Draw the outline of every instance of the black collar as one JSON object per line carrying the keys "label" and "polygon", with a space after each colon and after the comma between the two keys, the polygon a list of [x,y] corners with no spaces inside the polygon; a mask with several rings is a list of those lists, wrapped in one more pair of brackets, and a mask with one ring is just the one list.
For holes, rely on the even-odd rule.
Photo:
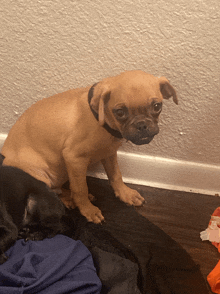
{"label": "black collar", "polygon": [[[123,139],[121,138],[123,138],[120,132],[116,130],[111,128],[107,123],[104,123],[103,128],[107,131],[113,136],[117,138]],[[98,113],[95,112],[92,108],[90,104],[91,100],[93,96],[94,88],[95,87],[97,83],[93,85],[90,89],[88,93],[88,102],[91,110],[93,114],[97,121],[98,121],[99,117],[98,119]]]}

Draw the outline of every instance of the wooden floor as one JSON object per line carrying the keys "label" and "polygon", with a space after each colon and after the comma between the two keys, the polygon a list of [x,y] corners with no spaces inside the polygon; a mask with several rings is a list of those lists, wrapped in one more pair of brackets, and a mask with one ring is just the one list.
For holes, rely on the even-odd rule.
{"label": "wooden floor", "polygon": [[[207,275],[210,273],[217,263],[219,259],[219,254],[216,248],[208,241],[201,241],[200,236],[200,232],[206,229],[213,211],[220,205],[220,199],[219,197],[168,190],[154,188],[136,185],[127,185],[138,190],[142,196],[146,199],[146,203],[143,207],[137,208],[137,211],[161,229],[184,248],[190,255],[196,264],[200,265],[201,272],[206,280]],[[108,185],[108,181],[104,181],[104,185]]]}
{"label": "wooden floor", "polygon": [[219,259],[219,254],[216,248],[208,241],[201,241],[200,236],[200,232],[206,229],[213,211],[220,205],[220,197],[197,194],[159,189],[144,186],[132,185],[128,185],[138,190],[146,200],[146,204],[142,207],[137,209],[138,212],[147,218],[161,229],[173,239],[179,243],[191,256],[195,263],[200,265],[201,271],[205,279],[215,266]]}

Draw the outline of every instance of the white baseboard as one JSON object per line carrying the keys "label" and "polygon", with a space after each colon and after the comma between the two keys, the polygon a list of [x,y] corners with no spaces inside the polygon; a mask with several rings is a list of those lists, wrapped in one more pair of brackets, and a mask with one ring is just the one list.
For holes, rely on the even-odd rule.
{"label": "white baseboard", "polygon": [[[125,182],[135,184],[167,189],[212,195],[220,195],[220,166],[211,165],[170,159],[145,155],[140,155],[118,151],[118,158],[121,171]],[[89,175],[101,178],[107,178],[103,169],[100,164],[92,166],[94,167],[88,171],[88,175]],[[7,136],[7,134],[0,134],[0,151]]]}
{"label": "white baseboard", "polygon": [[[181,191],[212,195],[220,195],[220,166],[209,165],[192,162],[182,161],[151,156],[126,153],[122,151],[118,151],[118,159],[120,168],[123,176],[124,182],[160,188]],[[89,174],[102,178],[106,178],[103,168],[98,164]]]}
{"label": "white baseboard", "polygon": [[7,138],[7,134],[3,133],[0,133],[0,152],[1,150],[3,145],[6,138]]}

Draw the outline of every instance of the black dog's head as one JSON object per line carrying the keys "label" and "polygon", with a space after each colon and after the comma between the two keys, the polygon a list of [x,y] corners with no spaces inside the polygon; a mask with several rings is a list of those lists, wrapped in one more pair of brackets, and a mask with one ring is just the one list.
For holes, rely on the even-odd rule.
{"label": "black dog's head", "polygon": [[58,233],[62,233],[65,228],[62,224],[62,218],[66,212],[63,204],[57,195],[49,189],[46,184],[34,178],[22,170],[11,166],[0,166],[0,263],[6,262],[7,258],[4,252],[14,244],[18,237],[19,230],[25,227],[28,229],[23,231],[22,237],[27,240],[41,240],[47,237],[53,237]]}

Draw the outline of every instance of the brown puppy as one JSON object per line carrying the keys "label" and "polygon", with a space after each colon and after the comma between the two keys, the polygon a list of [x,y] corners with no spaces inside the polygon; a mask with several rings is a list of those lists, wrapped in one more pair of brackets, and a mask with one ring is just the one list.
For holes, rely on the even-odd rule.
{"label": "brown puppy", "polygon": [[86,176],[88,165],[101,160],[116,196],[126,203],[137,206],[143,205],[144,198],[136,191],[128,187],[123,183],[117,160],[117,150],[121,143],[121,139],[124,138],[138,145],[149,143],[159,131],[158,124],[158,118],[162,108],[162,100],[173,97],[174,103],[178,103],[175,90],[164,77],[158,78],[141,71],[128,71],[116,76],[107,78],[91,87],[70,90],[39,101],[26,110],[11,129],[2,149],[2,153],[5,157],[4,164],[14,166],[23,170],[39,180],[44,182],[53,189],[61,188],[62,184],[69,179],[71,191],[71,203],[64,203],[72,207],[77,206],[82,214],[90,221],[98,223],[105,219],[100,210],[90,202],[86,180]]}

